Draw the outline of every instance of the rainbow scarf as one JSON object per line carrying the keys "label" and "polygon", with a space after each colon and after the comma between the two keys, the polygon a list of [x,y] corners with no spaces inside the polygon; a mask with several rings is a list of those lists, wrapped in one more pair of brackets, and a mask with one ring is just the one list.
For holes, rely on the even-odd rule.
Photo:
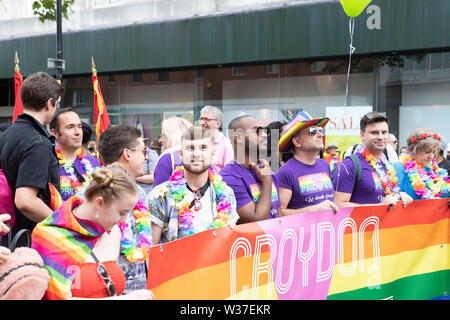
{"label": "rainbow scarf", "polygon": [[37,225],[33,231],[32,236],[32,248],[38,251],[44,262],[44,267],[48,270],[50,277],[49,285],[43,299],[50,300],[61,300],[69,297],[72,283],[79,266],[86,261],[96,243],[105,230],[100,226],[87,220],[83,220],[76,217],[73,213],[73,209],[82,203],[83,200],[74,196],[68,200],[48,217]]}

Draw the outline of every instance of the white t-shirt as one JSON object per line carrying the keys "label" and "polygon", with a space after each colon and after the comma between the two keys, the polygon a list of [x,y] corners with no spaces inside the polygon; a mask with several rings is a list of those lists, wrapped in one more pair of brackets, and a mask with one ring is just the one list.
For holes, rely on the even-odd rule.
{"label": "white t-shirt", "polygon": [[[217,215],[216,210],[216,206],[215,199],[211,198],[213,189],[211,185],[210,185],[203,196],[200,198],[201,208],[199,211],[195,211],[195,205],[191,208],[193,211],[194,220],[193,221],[194,229],[196,233],[209,229]],[[184,199],[190,203],[194,198],[193,193],[187,189],[186,194]]]}

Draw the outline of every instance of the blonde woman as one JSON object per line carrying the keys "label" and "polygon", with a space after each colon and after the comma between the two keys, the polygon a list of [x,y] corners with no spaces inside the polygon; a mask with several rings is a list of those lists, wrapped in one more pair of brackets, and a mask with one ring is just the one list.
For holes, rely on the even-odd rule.
{"label": "blonde woman", "polygon": [[32,246],[40,254],[51,277],[44,299],[69,299],[73,297],[86,298],[153,299],[153,294],[147,290],[139,290],[120,296],[125,287],[125,276],[117,262],[119,256],[121,235],[116,223],[126,221],[127,214],[138,202],[139,195],[135,180],[120,166],[97,168],[92,174],[92,180],[84,192],[85,200],[74,196],[67,201],[49,217],[37,225],[32,234]]}
{"label": "blonde woman", "polygon": [[179,153],[181,149],[181,142],[183,134],[194,125],[181,117],[176,117],[174,118],[167,119],[162,122],[162,149],[161,147],[162,152],[154,171],[154,179],[153,188],[164,182],[169,180],[169,178],[176,166],[182,165],[181,159]]}
{"label": "blonde woman", "polygon": [[414,131],[407,137],[407,153],[400,156],[400,162],[394,163],[394,166],[401,190],[410,195],[414,200],[440,198],[449,196],[450,179],[446,170],[438,167],[435,160],[435,153],[441,143],[442,139],[439,135],[430,129],[422,128]]}

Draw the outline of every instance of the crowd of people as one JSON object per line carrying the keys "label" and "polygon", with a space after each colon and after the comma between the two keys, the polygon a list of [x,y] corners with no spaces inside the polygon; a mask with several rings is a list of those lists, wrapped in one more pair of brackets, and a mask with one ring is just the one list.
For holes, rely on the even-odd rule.
{"label": "crowd of people", "polygon": [[[298,214],[328,210],[339,215],[339,207],[386,205],[390,208],[401,203],[405,208],[414,200],[450,197],[446,144],[439,134],[430,129],[417,129],[408,136],[406,149],[397,156],[397,139],[389,131],[389,119],[383,113],[369,112],[360,121],[361,143],[351,147],[341,159],[336,145],[330,142],[324,149],[324,128],[329,119],[325,117],[314,118],[302,111],[288,122],[261,120],[247,114],[233,119],[228,126],[228,137],[222,133],[223,113],[218,107],[206,106],[201,110],[197,126],[178,116],[162,121],[161,151],[148,147],[140,130],[130,126],[111,126],[98,137],[98,145],[90,145],[92,130],[72,108],[56,108],[64,90],[54,78],[42,72],[26,77],[20,95],[25,110],[10,127],[1,126],[0,143],[0,195],[5,195],[0,201],[0,266],[13,258],[16,253],[15,246],[28,246],[36,253],[48,275],[48,281],[35,282],[44,299],[155,299],[153,293],[147,289],[147,275],[153,264],[148,254],[151,246],[180,239],[208,229]],[[0,299],[6,294],[0,291]]]}

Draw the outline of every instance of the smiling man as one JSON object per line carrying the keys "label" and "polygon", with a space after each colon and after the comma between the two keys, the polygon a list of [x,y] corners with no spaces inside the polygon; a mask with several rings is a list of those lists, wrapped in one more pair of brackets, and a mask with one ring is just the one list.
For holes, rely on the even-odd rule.
{"label": "smiling man", "polygon": [[78,115],[74,109],[70,108],[64,108],[56,111],[50,123],[50,128],[51,132],[56,138],[58,144],[55,148],[59,163],[60,169],[60,182],[61,196],[64,201],[76,194],[91,178],[92,173],[96,167],[100,166],[98,159],[93,156],[84,154],[81,147],[83,138],[82,123]]}
{"label": "smiling man", "polygon": [[360,121],[360,132],[362,143],[358,146],[352,160],[349,156],[337,167],[333,177],[333,183],[335,191],[335,201],[340,206],[385,205],[394,206],[400,198],[406,207],[413,199],[403,192],[399,192],[394,168],[388,161],[383,152],[387,144],[389,132],[389,120],[384,114],[380,114],[376,112],[369,112]]}
{"label": "smiling man", "polygon": [[169,180],[155,187],[149,195],[152,224],[152,230],[153,244],[164,243],[185,237],[208,229],[227,225],[234,226],[239,218],[236,211],[236,203],[232,189],[222,182],[220,176],[209,170],[212,160],[212,145],[211,132],[198,127],[188,129],[182,138],[180,154],[183,166],[177,167]]}

